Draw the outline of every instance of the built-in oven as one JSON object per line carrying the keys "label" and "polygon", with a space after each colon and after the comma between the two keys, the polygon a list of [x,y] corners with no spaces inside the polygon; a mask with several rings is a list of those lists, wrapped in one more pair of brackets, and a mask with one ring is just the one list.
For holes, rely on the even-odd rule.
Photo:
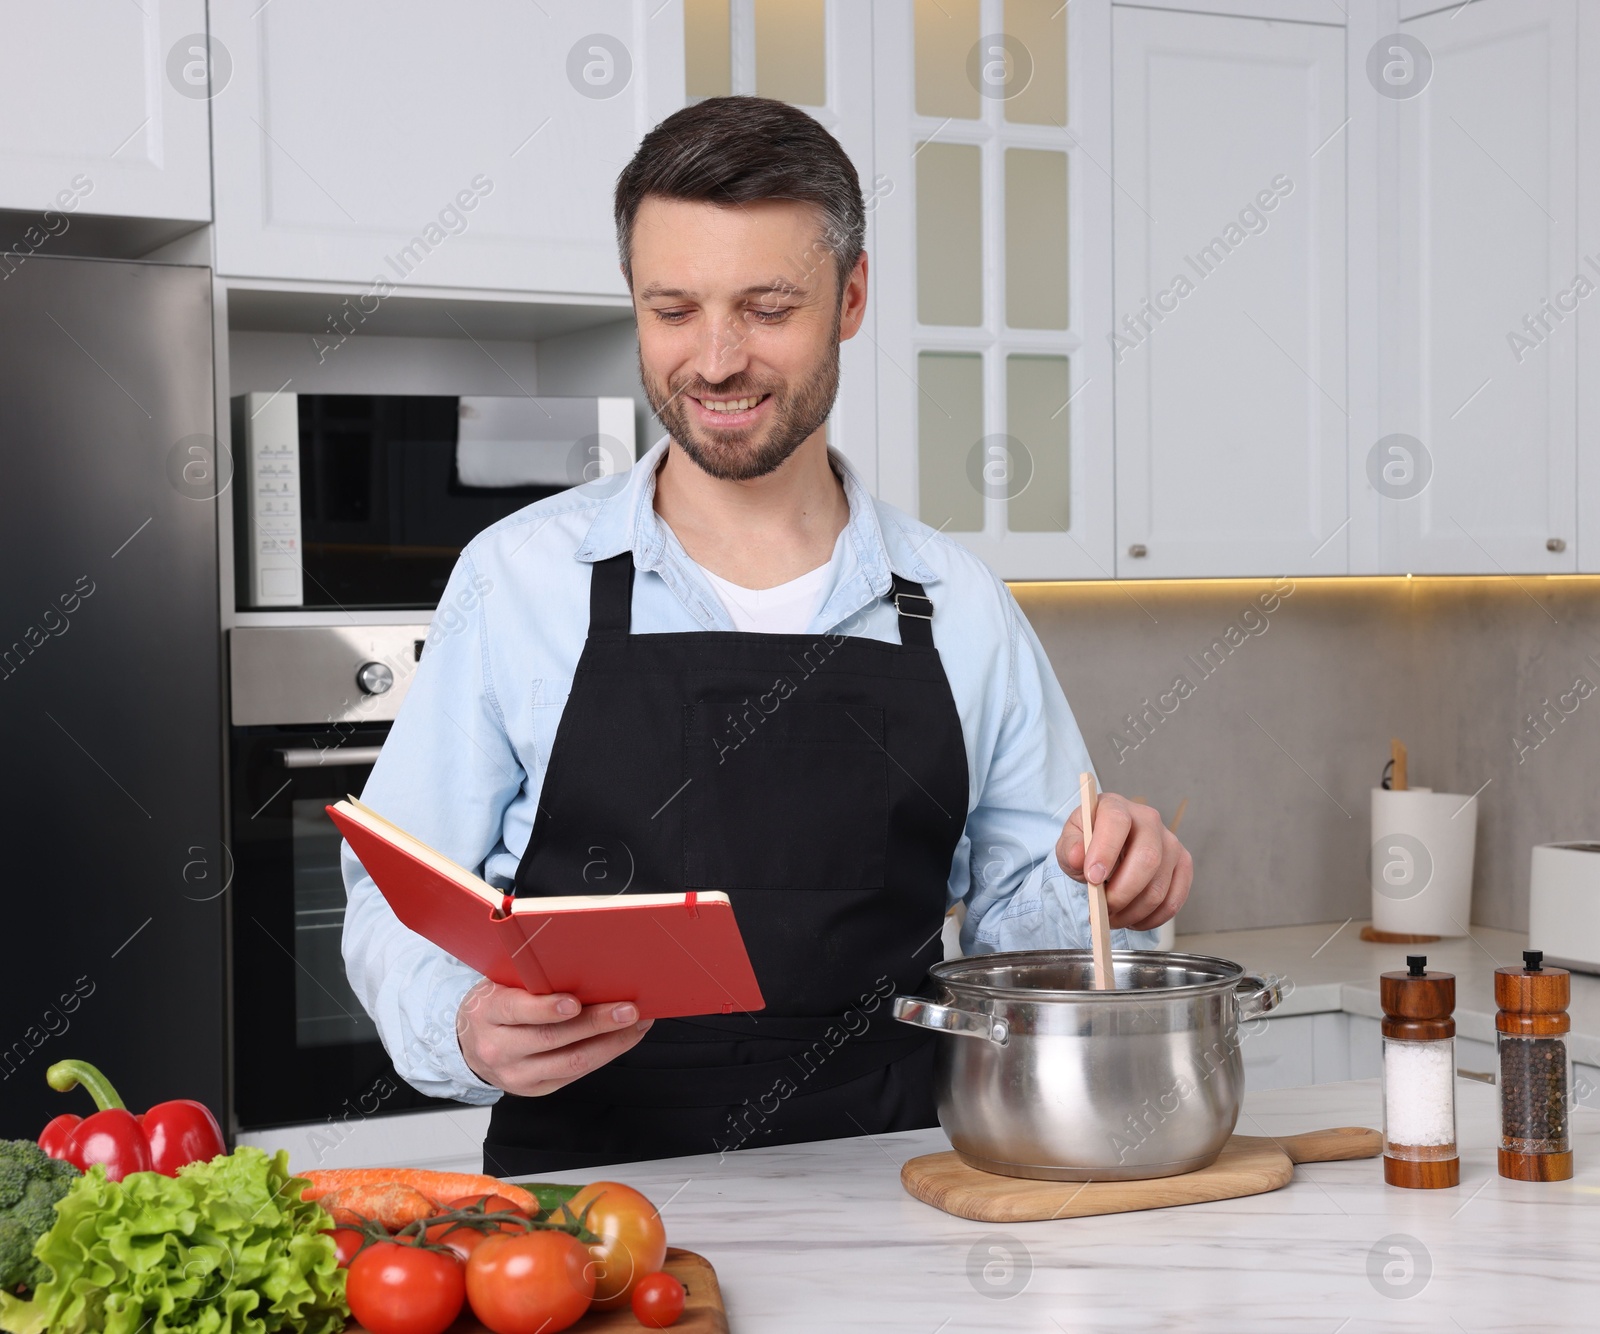
{"label": "built-in oven", "polygon": [[[323,809],[334,800],[360,794],[420,659],[430,620],[461,550],[478,532],[528,504],[574,485],[620,475],[635,459],[635,404],[630,398],[279,393],[244,394],[233,400],[235,625],[229,634],[231,693],[229,841],[235,863],[231,905],[232,1030],[231,1065],[236,1122],[242,1131],[434,1105],[398,1078],[365,1011],[347,981],[341,947],[346,898],[340,867],[341,839]],[[393,624],[366,625],[380,613]]]}
{"label": "built-in oven", "polygon": [[474,535],[518,508],[572,486],[622,474],[636,459],[635,404],[631,398],[320,394],[283,392],[244,394],[233,399],[235,600],[240,611],[297,608],[330,610],[434,608],[460,551]]}
{"label": "built-in oven", "polygon": [[394,1071],[371,1020],[348,984],[341,947],[346,897],[340,866],[341,838],[323,808],[344,796],[360,794],[412,678],[428,632],[428,623],[389,626],[236,628],[230,633],[231,737],[230,845],[234,861],[231,910],[233,1106],[241,1131],[446,1104],[416,1094]]}

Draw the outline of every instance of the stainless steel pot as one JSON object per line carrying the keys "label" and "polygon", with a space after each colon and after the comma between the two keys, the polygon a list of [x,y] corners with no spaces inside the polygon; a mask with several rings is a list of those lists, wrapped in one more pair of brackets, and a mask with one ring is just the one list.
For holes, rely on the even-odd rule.
{"label": "stainless steel pot", "polygon": [[1176,952],[1116,951],[1113,956],[1116,990],[1095,991],[1090,950],[1002,952],[933,965],[936,998],[896,997],[895,1018],[937,1031],[936,1092],[939,1119],[958,1155],[974,1168],[1011,1176],[1055,1180],[1128,1180],[1180,1174],[1207,1166],[1217,1158],[1234,1129],[1244,1089],[1239,1025],[1269,1013],[1281,1000],[1280,985],[1224,959]]}

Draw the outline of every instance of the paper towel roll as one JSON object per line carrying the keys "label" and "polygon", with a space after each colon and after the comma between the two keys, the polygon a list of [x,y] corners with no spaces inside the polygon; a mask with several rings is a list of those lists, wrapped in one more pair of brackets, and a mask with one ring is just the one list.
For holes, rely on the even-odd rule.
{"label": "paper towel roll", "polygon": [[1466,936],[1470,915],[1477,809],[1477,797],[1418,789],[1396,790],[1373,788],[1371,794],[1371,854],[1372,926],[1381,933]]}

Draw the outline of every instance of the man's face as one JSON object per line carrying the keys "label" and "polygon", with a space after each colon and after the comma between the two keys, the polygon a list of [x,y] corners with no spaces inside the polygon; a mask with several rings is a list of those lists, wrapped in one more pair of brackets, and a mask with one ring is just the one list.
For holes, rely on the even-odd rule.
{"label": "man's face", "polygon": [[708,474],[726,480],[747,481],[773,472],[824,425],[839,388],[839,339],[854,335],[864,314],[866,262],[863,254],[840,302],[833,254],[824,242],[820,211],[794,201],[764,200],[734,207],[651,197],[646,197],[635,218],[632,249],[633,287],[638,328],[641,381],[654,411],[682,451]]}

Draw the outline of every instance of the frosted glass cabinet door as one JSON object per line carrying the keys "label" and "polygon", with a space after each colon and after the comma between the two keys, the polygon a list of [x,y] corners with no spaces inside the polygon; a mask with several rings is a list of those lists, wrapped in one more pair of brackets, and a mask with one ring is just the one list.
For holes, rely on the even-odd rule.
{"label": "frosted glass cabinet door", "polygon": [[880,495],[971,550],[1007,579],[1108,578],[1113,575],[1112,426],[1110,224],[1110,6],[1045,0],[881,0],[874,4],[873,71],[877,170],[874,206]]}
{"label": "frosted glass cabinet door", "polygon": [[[40,224],[40,253],[49,253],[49,239],[69,230],[75,213],[205,222],[210,218],[210,145],[208,127],[204,0],[146,0],[140,5],[22,4],[7,6],[0,53],[0,208],[52,214]],[[0,237],[0,249],[23,250],[24,232]]]}
{"label": "frosted glass cabinet door", "polygon": [[[1577,209],[1578,11],[1576,0],[1480,0],[1455,16],[1449,10],[1400,24],[1400,35],[1420,43],[1432,72],[1422,92],[1396,103],[1398,135],[1396,291],[1383,294],[1391,308],[1383,324],[1397,344],[1388,358],[1390,431],[1403,437],[1386,445],[1402,484],[1362,479],[1378,491],[1381,560],[1386,573],[1557,573],[1578,570],[1576,465],[1578,323],[1591,320],[1600,274],[1582,257],[1595,246],[1594,218]],[[1592,160],[1600,143],[1584,142],[1580,151]]]}
{"label": "frosted glass cabinet door", "polygon": [[1347,419],[1345,289],[1345,33],[1341,27],[1116,7],[1114,13],[1115,311],[1108,326],[1115,338],[1118,574],[1124,576],[1207,576],[1344,573],[1347,569]]}
{"label": "frosted glass cabinet door", "polygon": [[274,0],[269,5],[218,4],[211,10],[216,32],[233,56],[232,82],[213,102],[217,182],[217,262],[222,274],[416,285],[623,295],[610,208],[615,179],[648,129],[685,101],[682,0],[603,0],[541,5],[518,0],[476,0],[470,5],[441,6],[417,0],[354,0],[331,6],[311,0]]}

